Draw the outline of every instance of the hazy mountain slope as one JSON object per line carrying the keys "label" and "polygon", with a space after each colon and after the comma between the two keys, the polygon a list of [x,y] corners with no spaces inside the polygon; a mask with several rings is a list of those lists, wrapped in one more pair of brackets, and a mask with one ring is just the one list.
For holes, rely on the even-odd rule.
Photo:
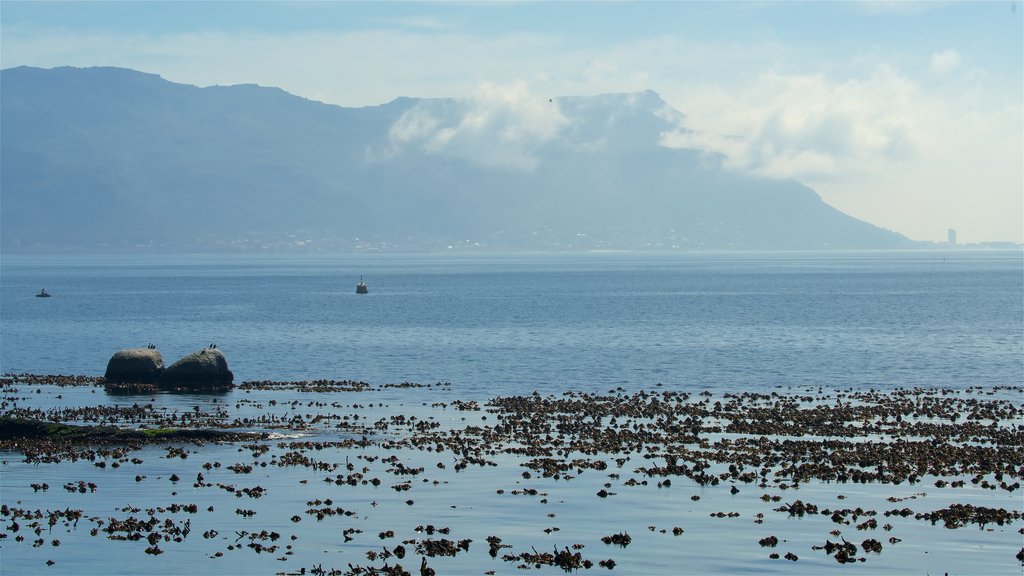
{"label": "hazy mountain slope", "polygon": [[313,240],[304,249],[340,250],[381,244],[400,249],[429,249],[467,241],[496,248],[638,248],[656,246],[720,248],[882,248],[908,245],[906,238],[838,213],[802,184],[744,177],[721,169],[718,158],[698,151],[659,147],[660,134],[678,127],[679,115],[652,92],[552,99],[546,102],[518,101],[498,93],[489,99],[425,100],[402,98],[381,106],[353,109],[309,101],[276,89],[248,85],[201,88],[168,82],[155,75],[113,68],[43,70],[23,67],[0,71],[0,238],[3,250],[123,248],[144,245],[159,249],[289,249],[297,239]]}

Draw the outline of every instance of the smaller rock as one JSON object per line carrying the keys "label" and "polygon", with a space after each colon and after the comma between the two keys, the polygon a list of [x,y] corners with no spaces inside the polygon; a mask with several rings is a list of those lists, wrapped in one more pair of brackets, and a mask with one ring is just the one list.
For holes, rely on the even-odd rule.
{"label": "smaller rock", "polygon": [[233,374],[228,368],[226,357],[219,349],[211,348],[205,348],[180,359],[165,370],[160,379],[160,387],[192,389],[204,389],[230,387],[233,381]]}
{"label": "smaller rock", "polygon": [[108,361],[105,376],[106,382],[123,383],[156,383],[164,371],[164,365],[161,353],[154,348],[137,348],[122,350],[116,353]]}

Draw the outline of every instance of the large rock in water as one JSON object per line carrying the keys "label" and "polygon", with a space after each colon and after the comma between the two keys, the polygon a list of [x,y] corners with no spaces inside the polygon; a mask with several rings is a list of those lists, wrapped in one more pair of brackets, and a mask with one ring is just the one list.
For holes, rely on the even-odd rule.
{"label": "large rock in water", "polygon": [[120,383],[156,383],[164,371],[164,364],[160,352],[152,348],[125,349],[115,353],[108,362],[104,378],[109,382]]}
{"label": "large rock in water", "polygon": [[229,386],[233,383],[233,374],[228,368],[227,361],[223,353],[219,350],[211,348],[206,348],[182,358],[173,364],[164,371],[160,379],[160,386],[180,388],[215,388]]}

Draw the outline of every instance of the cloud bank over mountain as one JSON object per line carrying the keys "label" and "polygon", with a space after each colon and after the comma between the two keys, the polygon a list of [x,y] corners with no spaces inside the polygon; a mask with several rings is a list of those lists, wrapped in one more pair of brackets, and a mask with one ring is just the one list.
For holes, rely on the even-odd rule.
{"label": "cloud bank over mountain", "polygon": [[400,98],[382,106],[345,108],[303,99],[274,88],[245,85],[202,88],[168,82],[155,75],[114,68],[19,68],[2,70],[2,239],[4,251],[87,249],[206,250],[426,250],[471,247],[475,249],[770,249],[893,248],[913,245],[907,238],[848,216],[827,205],[812,190],[793,180],[761,177],[727,169],[728,157],[699,148],[682,115],[652,91],[581,97],[544,97],[523,83],[504,86],[486,84],[462,100]]}
{"label": "cloud bank over mountain", "polygon": [[858,167],[900,162],[913,156],[923,143],[916,141],[920,132],[909,124],[914,117],[906,113],[908,109],[919,106],[923,99],[915,86],[890,67],[882,67],[868,78],[837,83],[830,82],[823,75],[789,76],[771,72],[759,76],[753,84],[753,89],[737,95],[718,92],[713,98],[730,110],[746,110],[741,114],[719,118],[713,132],[693,131],[668,135],[664,143],[670,146],[706,148],[721,152],[728,158],[727,165],[768,177],[793,178],[840,176]]}
{"label": "cloud bank over mountain", "polygon": [[570,123],[553,100],[546,101],[531,93],[524,82],[502,87],[488,83],[480,87],[471,98],[463,100],[423,100],[407,111],[390,127],[389,134],[393,148],[415,147],[428,154],[440,153],[473,161],[488,167],[532,170],[538,162],[535,152],[541,146],[557,137]]}

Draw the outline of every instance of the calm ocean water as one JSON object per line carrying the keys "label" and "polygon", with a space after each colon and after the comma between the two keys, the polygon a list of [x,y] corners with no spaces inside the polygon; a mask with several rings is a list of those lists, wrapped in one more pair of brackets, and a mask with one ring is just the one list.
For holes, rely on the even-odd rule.
{"label": "calm ocean water", "polygon": [[[0,373],[103,375],[108,358],[119,349],[156,344],[166,364],[214,342],[224,351],[238,382],[255,380],[358,379],[374,384],[451,382],[450,386],[376,388],[365,392],[306,392],[293,389],[235,390],[224,395],[159,394],[112,396],[99,387],[7,384],[3,406],[48,409],[143,405],[156,414],[224,413],[228,418],[342,416],[348,421],[392,423],[369,447],[295,448],[289,440],[332,442],[347,438],[329,418],[319,429],[261,441],[266,453],[234,444],[184,445],[180,453],[158,444],[121,455],[43,464],[27,462],[19,452],[0,452],[0,500],[5,506],[44,511],[41,531],[0,524],[0,574],[288,574],[382,564],[367,555],[427,537],[417,526],[450,527],[452,540],[473,539],[472,547],[456,557],[430,557],[437,574],[556,574],[557,568],[534,569],[488,556],[487,535],[500,535],[510,552],[549,551],[577,544],[587,559],[614,558],[619,566],[610,572],[595,565],[587,574],[681,574],[1019,574],[1020,522],[952,530],[910,517],[882,516],[882,511],[909,506],[921,513],[961,503],[1020,511],[1020,492],[985,489],[964,476],[965,486],[939,488],[928,475],[916,484],[804,482],[798,488],[774,478],[766,485],[704,486],[677,475],[668,488],[636,471],[650,462],[642,452],[606,454],[608,470],[580,470],[572,481],[523,475],[525,457],[498,450],[492,466],[453,467],[458,452],[387,447],[421,421],[452,431],[497,424],[498,416],[443,403],[515,395],[648,390],[711,391],[710,403],[730,392],[769,391],[834,399],[844,390],[946,387],[970,399],[968,388],[1024,385],[1024,256],[1020,252],[470,255],[353,255],[329,257],[4,257],[0,269]],[[111,540],[101,528],[131,516],[193,531],[180,542],[160,541],[161,556],[147,554],[148,542]],[[777,508],[798,499],[821,507],[878,510],[876,529],[836,523],[825,514],[797,518]],[[839,533],[854,543],[871,536],[885,543],[883,554],[865,553],[866,565],[840,565],[820,547]],[[350,465],[383,484],[338,485],[330,479]],[[307,511],[328,498],[354,515],[316,520]],[[46,512],[82,509],[82,521],[46,527]],[[294,453],[342,468],[332,471],[282,462]],[[629,548],[603,544],[602,536],[632,534]],[[415,476],[393,471],[389,457],[425,471]],[[243,497],[233,486],[266,490],[261,498]],[[1019,407],[1020,389],[995,393]],[[421,557],[412,553],[402,563],[415,574]],[[360,275],[370,286],[370,295],[354,294]],[[260,531],[280,533],[280,540],[252,540]],[[780,538],[775,549],[758,545],[769,534]],[[770,552],[797,554],[799,561],[769,558]],[[274,553],[251,548],[252,542],[279,546]],[[703,438],[713,443],[736,434],[713,433]],[[95,492],[74,489],[86,480],[98,486]],[[252,470],[236,474],[230,464],[249,464]],[[195,503],[195,513],[171,509]],[[41,287],[54,297],[34,298]]]}
{"label": "calm ocean water", "polygon": [[[225,352],[237,380],[357,379],[375,383],[449,381],[462,393],[484,397],[506,393],[644,388],[660,383],[674,388],[748,390],[782,384],[868,387],[949,386],[1020,384],[1024,378],[1024,259],[1019,252],[909,252],[901,253],[609,254],[474,256],[450,255],[362,255],[327,257],[4,257],[0,271],[0,372],[102,375],[109,357],[119,349],[156,344],[167,363],[214,342]],[[370,295],[355,295],[354,286],[362,275],[370,286]],[[55,296],[46,300],[33,296],[43,286]]]}

